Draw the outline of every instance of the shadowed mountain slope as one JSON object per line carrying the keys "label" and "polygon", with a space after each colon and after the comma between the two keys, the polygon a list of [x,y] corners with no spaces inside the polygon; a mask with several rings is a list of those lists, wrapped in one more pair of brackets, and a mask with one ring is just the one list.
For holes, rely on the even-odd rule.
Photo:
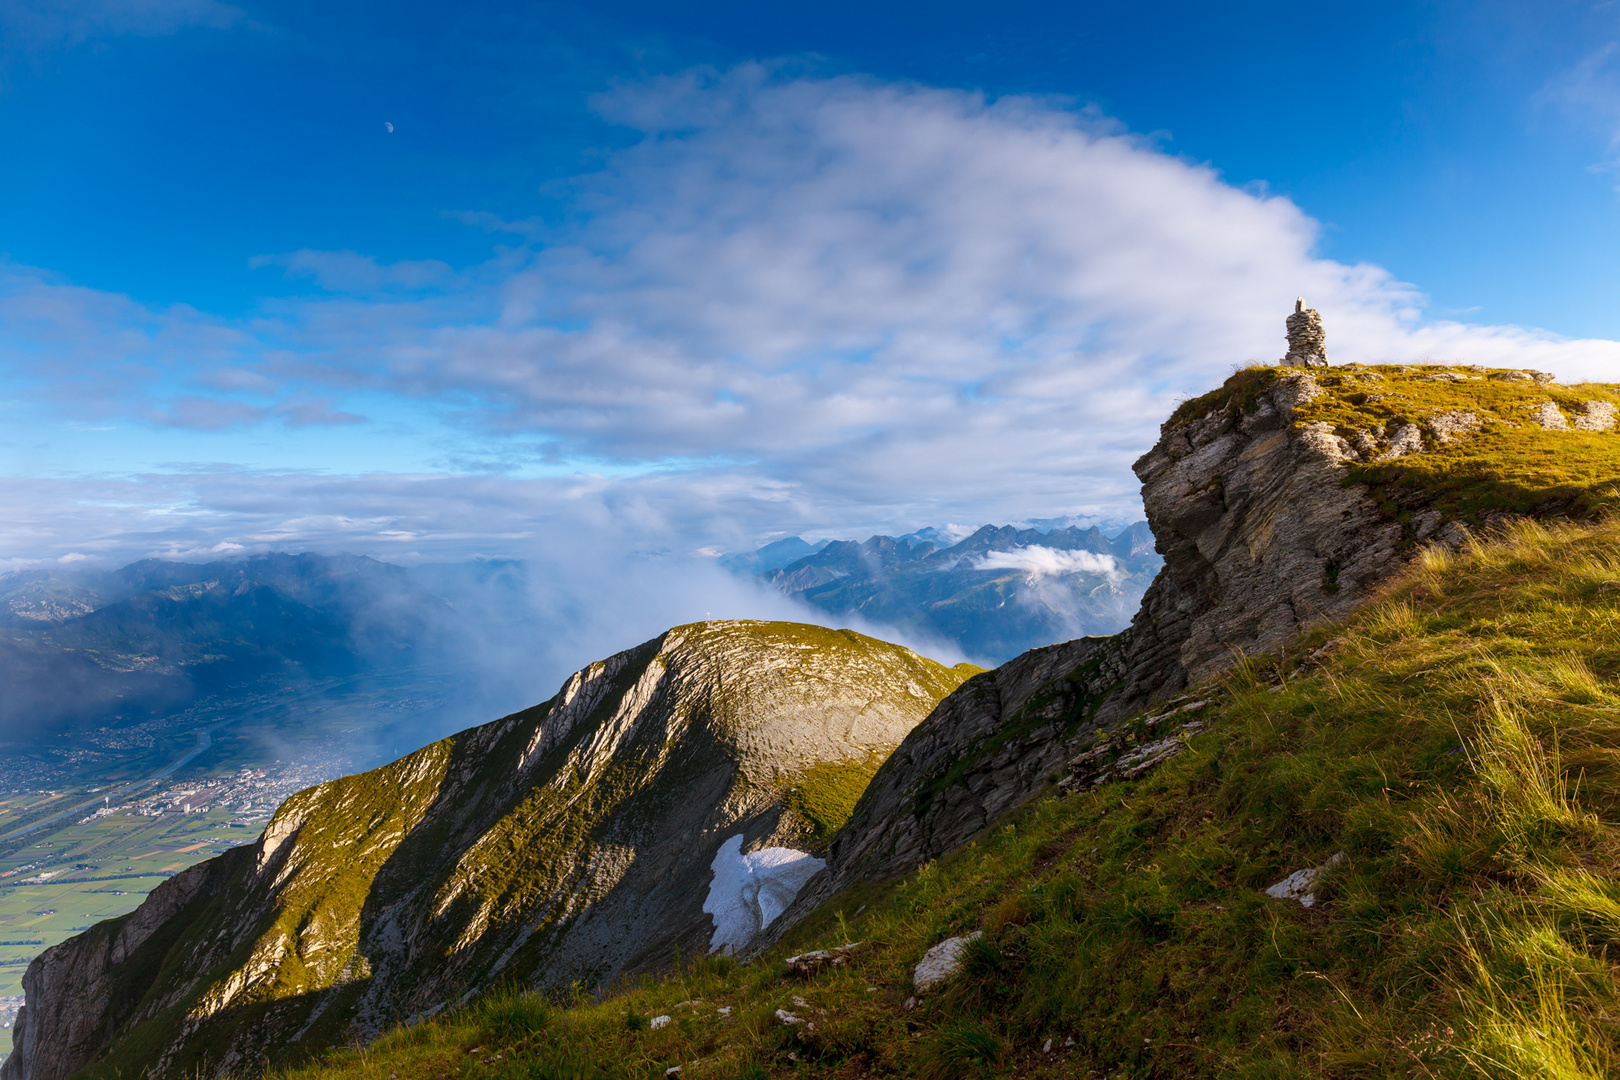
{"label": "shadowed mountain slope", "polygon": [[[376,1033],[411,1016],[431,1015],[504,978],[560,990],[577,982],[588,988],[664,963],[675,950],[702,953],[713,944],[711,866],[728,840],[741,837],[740,853],[799,841],[811,828],[787,807],[787,796],[824,764],[880,758],[968,674],[852,632],[781,623],[721,622],[686,626],[578,672],[550,702],[433,744],[383,768],[305,790],[284,803],[258,843],[194,867],[158,888],[138,910],[48,951],[30,967],[16,1050],[0,1072],[8,1080],[58,1080],[95,1061],[85,1075],[189,1075],[192,1069],[249,1068]],[[760,902],[755,926],[777,913]]]}
{"label": "shadowed mountain slope", "polygon": [[407,570],[360,556],[277,555],[206,564],[146,560],[111,572],[25,572],[0,576],[0,680],[8,691],[0,697],[0,738],[20,748],[62,730],[138,722],[204,696],[243,687],[270,676],[309,678],[405,668],[450,639],[454,619],[449,605],[414,582]]}

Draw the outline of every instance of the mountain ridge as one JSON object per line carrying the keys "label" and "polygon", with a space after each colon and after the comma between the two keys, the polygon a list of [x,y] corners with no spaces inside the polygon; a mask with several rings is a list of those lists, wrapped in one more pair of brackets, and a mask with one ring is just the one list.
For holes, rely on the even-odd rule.
{"label": "mountain ridge", "polygon": [[[1332,648],[1313,629],[1347,617],[1411,567],[1446,567],[1452,551],[1475,552],[1488,569],[1491,556],[1479,537],[1513,533],[1516,512],[1588,520],[1619,503],[1613,386],[1562,388],[1496,371],[1416,367],[1241,371],[1215,392],[1181,406],[1136,466],[1157,544],[1167,558],[1129,630],[1046,647],[968,679],[930,710],[883,762],[828,847],[826,863],[746,951],[756,952],[813,918],[828,933],[834,901],[903,877],[926,893],[927,864],[961,853],[1015,813],[1024,813],[1066,773],[1083,789],[1111,782],[1085,762],[1162,761],[1182,752],[1204,721],[1167,720],[1211,705],[1185,693],[1202,685],[1256,724],[1246,770],[1277,772],[1278,764],[1264,756],[1272,700],[1294,703],[1284,675],[1309,673]],[[1090,879],[1067,886],[1102,912],[1092,934],[1126,927],[1113,963],[1171,941],[1182,919],[1150,882],[1122,901]],[[55,1080],[55,1074],[30,1075],[29,1051],[69,1026],[51,1012],[74,1009],[75,991],[66,983],[24,1010],[28,1033],[5,1066],[7,1080]],[[786,1071],[800,1061],[796,1048],[837,1061],[845,1052],[827,1038],[761,1010],[749,1028]],[[1019,928],[1042,912],[1059,921],[1091,917],[1059,897],[1003,895],[984,925],[1012,950]],[[1245,795],[1246,776],[1223,775],[1219,751],[1199,754],[1188,784],[1235,785],[1233,798],[1283,797],[1263,786]],[[1357,664],[1414,621],[1412,606],[1393,603],[1362,634]],[[1022,954],[977,952],[963,994],[976,994],[1023,961]],[[1426,733],[1421,754],[1446,762],[1448,783],[1463,774],[1447,732]],[[1271,686],[1256,685],[1256,657],[1293,647],[1312,640],[1315,654],[1265,662]],[[1125,855],[1153,823],[1131,817],[1105,845]],[[1609,691],[1565,662],[1559,679],[1607,702]],[[949,1018],[968,1001],[953,991],[917,1015]],[[37,969],[95,946],[77,938],[36,962]],[[1609,563],[1596,556],[1575,586],[1589,593]],[[433,937],[442,944],[479,921],[465,916]],[[1222,866],[1210,863],[1206,888],[1231,889]],[[846,1032],[861,1054],[899,1052]],[[1479,745],[1492,754],[1506,754],[1501,738],[1485,728]],[[535,985],[551,989],[565,973],[536,971]],[[647,1043],[673,1046],[687,1037],[685,1028]],[[932,1046],[945,1055],[953,1035],[941,1028]],[[1093,1045],[1117,1056],[1115,1044],[1093,1032]],[[694,881],[719,872],[704,864],[700,851]],[[1524,527],[1525,544],[1551,549]],[[1138,873],[1129,860],[1107,873]],[[1095,815],[1113,814],[1107,804],[1091,802]],[[775,985],[775,976],[761,970],[759,986]],[[993,1047],[995,1032],[972,1036]],[[507,857],[527,857],[518,843]]]}
{"label": "mountain ridge", "polygon": [[946,640],[991,664],[1003,662],[1036,646],[1096,633],[1113,633],[1125,626],[1161,563],[1146,522],[1137,522],[1109,538],[1097,526],[1042,529],[986,525],[944,548],[929,539],[876,535],[863,542],[833,541],[774,568],[758,570],[756,578],[770,587],[837,617],[857,616],[920,637]]}
{"label": "mountain ridge", "polygon": [[[967,674],[861,635],[799,624],[721,622],[687,625],[579,671],[549,702],[442,740],[380,769],[305,790],[283,803],[257,844],[192,868],[163,886],[140,909],[44,953],[24,977],[31,1001],[18,1016],[17,1047],[0,1076],[55,1080],[100,1060],[89,1074],[139,1066],[160,1075],[197,1068],[252,1067],[444,1009],[497,978],[536,978],[558,993],[576,981],[591,986],[662,963],[674,948],[704,952],[713,932],[703,904],[710,863],[728,837],[740,836],[749,850],[799,841],[809,828],[787,806],[785,794],[810,766],[885,753]],[[124,988],[87,1010],[71,987],[116,985]]]}
{"label": "mountain ridge", "polygon": [[205,564],[148,559],[111,571],[21,572],[0,576],[0,672],[10,691],[0,703],[0,731],[25,730],[30,740],[92,724],[119,726],[172,711],[209,694],[234,692],[274,676],[308,678],[398,668],[452,634],[453,613],[448,603],[417,585],[404,569],[363,556],[267,555]]}

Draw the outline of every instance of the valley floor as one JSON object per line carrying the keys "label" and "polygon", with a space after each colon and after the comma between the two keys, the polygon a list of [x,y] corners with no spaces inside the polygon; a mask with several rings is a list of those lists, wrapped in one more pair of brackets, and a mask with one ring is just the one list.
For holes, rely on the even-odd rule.
{"label": "valley floor", "polygon": [[231,846],[253,842],[280,803],[292,793],[370,765],[376,756],[392,754],[424,727],[440,735],[434,719],[449,691],[442,678],[414,673],[406,677],[349,678],[262,687],[238,696],[213,699],[135,727],[96,731],[60,740],[61,746],[38,755],[0,760],[0,1030],[9,1029],[20,1003],[21,977],[34,956],[97,922],[131,911],[164,879]]}
{"label": "valley floor", "polygon": [[[1620,928],[1620,524],[1549,529],[1527,524],[1459,556],[1428,551],[1378,600],[1343,625],[1316,631],[1285,655],[1246,661],[1208,692],[1180,752],[1143,777],[1041,798],[961,850],[902,879],[843,894],[751,964],[714,956],[684,960],[665,978],[621,986],[605,1000],[544,1001],[510,988],[362,1048],[334,1052],[290,1074],[300,1080],[372,1080],[803,1076],[1332,1077],[1604,1077],[1620,1062],[1620,987],[1609,954]],[[912,966],[942,938],[977,932],[959,976],[927,994],[914,988]],[[801,979],[787,973],[786,954],[855,942],[849,962]],[[1093,758],[1106,764],[1167,735],[1138,721]],[[1311,907],[1265,892],[1297,870],[1321,867]]]}
{"label": "valley floor", "polygon": [[[159,882],[188,866],[234,846],[255,841],[262,821],[254,827],[229,811],[211,809],[206,813],[168,813],[156,818],[122,814],[98,818],[50,832],[51,838],[21,849],[0,861],[0,996],[21,995],[21,976],[34,955],[99,921],[132,911]],[[9,1027],[15,1011],[0,1004],[0,1027]]]}

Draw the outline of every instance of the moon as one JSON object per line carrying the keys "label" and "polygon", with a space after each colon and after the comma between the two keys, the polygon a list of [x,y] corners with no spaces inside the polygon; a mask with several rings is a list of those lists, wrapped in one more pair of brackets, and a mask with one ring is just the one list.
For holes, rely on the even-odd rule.
{"label": "moon", "polygon": [[390,122],[385,122],[385,128],[388,133],[393,133],[394,129],[394,125]]}

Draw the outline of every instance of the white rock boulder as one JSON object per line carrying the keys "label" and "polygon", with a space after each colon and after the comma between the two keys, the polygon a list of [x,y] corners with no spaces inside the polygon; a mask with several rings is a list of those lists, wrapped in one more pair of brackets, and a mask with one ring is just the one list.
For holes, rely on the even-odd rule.
{"label": "white rock boulder", "polygon": [[963,952],[968,944],[982,936],[981,932],[976,931],[968,935],[951,937],[930,948],[914,969],[913,980],[918,991],[927,990],[952,978],[961,968]]}
{"label": "white rock boulder", "polygon": [[1266,894],[1275,898],[1295,900],[1305,907],[1312,907],[1317,902],[1313,891],[1315,883],[1320,875],[1339,863],[1346,855],[1342,851],[1332,856],[1322,867],[1301,869],[1289,875],[1281,881],[1265,890]]}

